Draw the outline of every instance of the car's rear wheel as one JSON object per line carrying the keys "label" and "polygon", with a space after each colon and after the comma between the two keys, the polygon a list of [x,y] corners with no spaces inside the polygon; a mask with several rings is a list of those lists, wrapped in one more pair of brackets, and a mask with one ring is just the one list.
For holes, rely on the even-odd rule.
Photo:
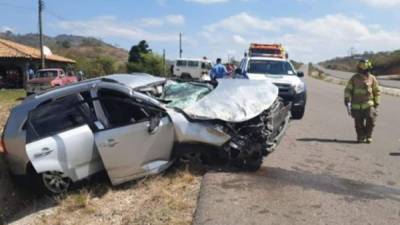
{"label": "car's rear wheel", "polygon": [[62,172],[54,171],[48,171],[50,172],[46,172],[39,174],[39,181],[43,190],[47,193],[50,194],[55,194],[55,195],[67,192],[70,187],[72,182],[70,178],[63,173]]}
{"label": "car's rear wheel", "polygon": [[181,78],[183,79],[187,79],[188,80],[192,78],[190,74],[186,73],[182,73]]}

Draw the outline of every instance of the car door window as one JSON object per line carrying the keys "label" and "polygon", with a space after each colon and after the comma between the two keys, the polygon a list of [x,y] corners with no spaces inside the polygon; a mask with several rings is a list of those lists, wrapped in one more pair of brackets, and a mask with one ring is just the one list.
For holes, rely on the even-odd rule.
{"label": "car door window", "polygon": [[87,124],[93,129],[97,129],[93,125],[95,118],[94,112],[90,105],[81,94],[76,94],[64,97],[63,97],[50,102],[46,102],[30,112],[28,117],[27,128],[27,143],[40,139],[54,135],[61,132],[65,131]]}
{"label": "car door window", "polygon": [[98,91],[98,96],[103,109],[104,113],[108,120],[110,128],[120,127],[139,122],[148,121],[153,113],[137,101],[131,97],[123,93],[116,91],[108,89],[102,89]]}

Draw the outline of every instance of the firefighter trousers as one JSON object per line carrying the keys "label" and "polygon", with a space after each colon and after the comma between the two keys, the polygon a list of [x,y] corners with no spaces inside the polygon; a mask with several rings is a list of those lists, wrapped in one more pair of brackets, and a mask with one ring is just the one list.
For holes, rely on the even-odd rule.
{"label": "firefighter trousers", "polygon": [[374,130],[377,114],[377,110],[373,107],[369,107],[371,108],[356,110],[352,109],[352,115],[354,119],[357,136],[358,139],[371,138],[372,136],[373,128]]}

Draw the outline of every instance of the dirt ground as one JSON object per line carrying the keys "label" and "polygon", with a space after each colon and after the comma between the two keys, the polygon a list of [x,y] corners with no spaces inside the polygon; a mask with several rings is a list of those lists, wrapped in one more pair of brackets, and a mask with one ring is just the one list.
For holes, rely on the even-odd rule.
{"label": "dirt ground", "polygon": [[[12,182],[8,174],[4,160],[0,157],[0,224],[60,224],[169,224],[191,224],[196,205],[202,177],[202,173],[190,172],[185,168],[173,168],[162,175],[147,178],[116,187],[112,187],[106,175],[102,174],[88,181],[84,181],[64,196],[52,197],[45,196],[34,193],[27,187],[19,187]],[[0,131],[2,131],[10,110],[15,105],[23,98],[24,94],[23,90],[10,91],[0,90]]]}

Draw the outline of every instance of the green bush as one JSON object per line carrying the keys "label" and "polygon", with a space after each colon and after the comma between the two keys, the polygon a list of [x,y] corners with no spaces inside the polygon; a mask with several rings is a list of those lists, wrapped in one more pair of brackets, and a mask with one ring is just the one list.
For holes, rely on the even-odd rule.
{"label": "green bush", "polygon": [[163,61],[162,57],[156,54],[150,52],[146,54],[140,54],[141,58],[141,60],[137,62],[128,62],[127,67],[127,71],[130,73],[138,72],[141,73],[147,73],[153,75],[161,76],[164,75]]}

